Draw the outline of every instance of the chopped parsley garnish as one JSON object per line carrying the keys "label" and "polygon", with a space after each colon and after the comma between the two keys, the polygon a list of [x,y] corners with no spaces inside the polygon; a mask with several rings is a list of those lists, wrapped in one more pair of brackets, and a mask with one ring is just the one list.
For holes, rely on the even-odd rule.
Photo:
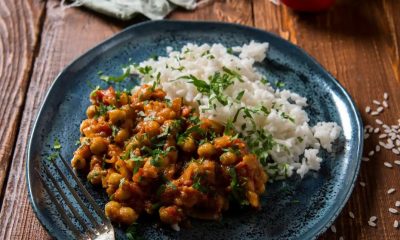
{"label": "chopped parsley garnish", "polygon": [[151,89],[153,91],[160,85],[161,81],[160,76],[161,78],[161,74],[159,71],[156,77],[156,80],[154,81],[152,86]]}
{"label": "chopped parsley garnish", "polygon": [[113,125],[111,125],[112,132],[112,136],[115,137],[117,134],[119,130],[119,128],[117,126]]}
{"label": "chopped parsley garnish", "polygon": [[290,117],[286,112],[281,112],[281,116],[285,119],[286,119],[292,122],[293,124],[295,122],[294,118]]}
{"label": "chopped parsley garnish", "polygon": [[152,60],[157,61],[159,57],[158,55],[154,54],[153,53],[150,57],[150,59],[154,59]]}
{"label": "chopped parsley garnish", "polygon": [[128,240],[141,240],[145,239],[143,237],[139,235],[138,230],[137,223],[133,223],[133,224],[129,226],[126,230],[126,236]]}
{"label": "chopped parsley garnish", "polygon": [[235,200],[242,205],[247,205],[249,204],[247,200],[245,198],[243,193],[243,189],[240,184],[236,171],[237,170],[233,167],[229,168],[229,174],[231,177],[231,181],[230,186],[232,191],[232,195]]}
{"label": "chopped parsley garnish", "polygon": [[47,158],[47,160],[52,161],[56,160],[59,154],[58,152],[54,152],[50,154]]}
{"label": "chopped parsley garnish", "polygon": [[201,57],[205,56],[209,54],[210,54],[210,50],[208,50],[204,51],[201,55]]}
{"label": "chopped parsley garnish", "polygon": [[148,65],[144,66],[146,67],[138,67],[137,69],[140,73],[144,75],[148,74],[152,71],[152,67]]}
{"label": "chopped parsley garnish", "polygon": [[102,103],[100,103],[98,107],[98,111],[96,113],[95,118],[97,118],[101,116],[104,116],[107,112],[116,108],[115,106],[111,105],[105,105]]}
{"label": "chopped parsley garnish", "polygon": [[183,66],[181,66],[177,68],[171,67],[172,70],[176,70],[181,72],[186,68]]}
{"label": "chopped parsley garnish", "polygon": [[236,100],[240,101],[242,98],[245,92],[245,90],[242,91],[237,95]]}
{"label": "chopped parsley garnish", "polygon": [[208,191],[208,189],[204,186],[201,184],[202,176],[200,174],[196,173],[193,177],[193,180],[194,182],[192,186],[193,188],[203,193],[207,193]]}
{"label": "chopped parsley garnish", "polygon": [[264,84],[265,84],[265,85],[269,83],[269,82],[265,77],[261,77],[263,78],[259,81]]}
{"label": "chopped parsley garnish", "polygon": [[281,88],[285,86],[285,83],[281,82],[282,81],[278,81],[275,83],[276,87]]}
{"label": "chopped parsley garnish", "polygon": [[112,76],[102,75],[101,74],[100,79],[108,83],[112,82],[116,83],[124,81],[128,76],[129,78],[130,72],[128,68],[127,68],[123,70],[123,74],[118,76]]}
{"label": "chopped parsley garnish", "polygon": [[91,88],[93,89],[91,93],[90,92],[90,97],[95,97],[97,93],[97,92],[100,88],[100,86],[95,86],[97,87]]}
{"label": "chopped parsley garnish", "polygon": [[62,147],[58,139],[57,138],[54,140],[53,149],[56,150],[60,150]]}
{"label": "chopped parsley garnish", "polygon": [[230,48],[227,48],[227,53],[232,55],[233,54],[233,50],[230,46]]}

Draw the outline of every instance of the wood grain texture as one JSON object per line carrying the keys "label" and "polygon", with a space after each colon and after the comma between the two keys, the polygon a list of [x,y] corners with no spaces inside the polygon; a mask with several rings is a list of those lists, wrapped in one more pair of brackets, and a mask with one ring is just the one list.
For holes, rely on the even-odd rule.
{"label": "wood grain texture", "polygon": [[247,25],[253,25],[252,0],[215,0],[210,3],[198,8],[194,11],[187,11],[180,9],[170,14],[168,18],[172,19],[183,20],[197,20],[216,21],[220,21],[237,23]]}
{"label": "wood grain texture", "polygon": [[3,185],[6,175],[15,141],[16,136],[18,132],[18,127],[28,85],[34,53],[38,46],[38,37],[40,33],[41,18],[44,12],[44,6],[43,2],[32,0],[7,0],[1,2],[0,13],[0,109],[0,191],[3,191]]}
{"label": "wood grain texture", "polygon": [[49,238],[48,234],[39,223],[34,214],[28,201],[25,173],[26,148],[29,134],[32,128],[33,120],[36,116],[39,107],[49,86],[59,72],[63,68],[73,59],[91,47],[120,30],[116,25],[108,23],[96,16],[85,11],[77,9],[70,9],[62,11],[59,6],[59,1],[52,0],[47,3],[47,12],[42,35],[40,50],[33,69],[32,79],[30,83],[25,106],[23,110],[22,120],[14,153],[2,209],[0,216],[0,239],[45,239]]}
{"label": "wood grain texture", "polygon": [[[379,127],[375,122],[376,118],[364,112],[366,106],[377,107],[372,104],[373,99],[382,100],[384,92],[388,92],[390,96],[389,103],[391,107],[378,117],[389,125],[397,123],[400,111],[399,52],[399,35],[400,21],[399,2],[394,0],[380,1],[367,0],[349,1],[344,0],[338,1],[334,8],[327,12],[316,14],[300,14],[289,10],[284,6],[276,6],[261,0],[254,0],[254,13],[256,26],[276,33],[303,48],[333,74],[350,93],[362,113],[364,123]],[[363,162],[359,176],[353,193],[348,203],[335,223],[337,233],[328,230],[320,239],[337,239],[342,236],[346,239],[400,239],[400,231],[393,228],[394,219],[400,220],[398,216],[389,213],[388,208],[393,207],[396,200],[400,200],[400,173],[397,166],[393,169],[385,168],[383,162],[392,162],[400,157],[386,150],[382,150],[371,158],[371,162]],[[366,139],[364,156],[379,143],[375,134],[371,139]],[[377,228],[368,226],[368,219],[374,215],[378,217]],[[388,188],[397,188],[397,192],[391,195],[386,194]],[[355,214],[355,220],[349,217],[350,210]],[[366,188],[359,186],[360,180],[366,183]]]}

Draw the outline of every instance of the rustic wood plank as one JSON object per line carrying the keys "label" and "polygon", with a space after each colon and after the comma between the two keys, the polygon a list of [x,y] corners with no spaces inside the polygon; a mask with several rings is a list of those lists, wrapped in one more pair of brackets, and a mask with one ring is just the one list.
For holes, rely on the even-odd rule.
{"label": "rustic wood plank", "polygon": [[[70,9],[63,11],[59,8],[59,0],[49,0],[47,4],[47,12],[42,35],[42,43],[33,71],[32,80],[30,84],[25,107],[23,113],[19,136],[17,141],[5,195],[3,208],[0,214],[0,239],[45,239],[49,237],[36,218],[29,204],[27,197],[27,188],[25,180],[25,161],[26,149],[29,133],[32,127],[32,122],[43,99],[47,88],[61,69],[75,57],[102,40],[121,29],[122,23],[112,21],[108,18],[101,17],[91,12],[78,9]],[[171,18],[178,19],[209,19],[231,21],[246,24],[252,24],[251,2],[241,3],[234,1],[225,1],[206,6],[197,11],[172,13]],[[235,10],[237,6],[242,10]]]}
{"label": "rustic wood plank", "polygon": [[[336,77],[351,94],[360,110],[365,124],[370,124],[376,127],[376,118],[364,113],[365,106],[373,107],[372,98],[381,100],[385,91],[390,95],[390,108],[378,117],[389,125],[397,123],[400,110],[399,61],[400,27],[399,2],[393,0],[381,1],[338,1],[334,8],[327,12],[316,14],[300,14],[292,11],[283,6],[276,6],[262,0],[254,0],[254,17],[256,26],[276,33],[303,48],[314,57]],[[390,196],[386,192],[390,187],[399,188],[400,175],[398,171],[384,167],[383,161],[393,162],[397,157],[389,151],[382,150],[371,158],[371,162],[363,163],[354,191],[349,202],[335,223],[337,230],[336,235],[329,230],[320,239],[338,239],[340,235],[347,239],[400,239],[400,232],[392,227],[396,216],[388,212],[388,207],[394,207],[395,200],[400,200],[398,191]],[[378,144],[377,134],[371,139],[367,140],[365,146],[365,155]],[[367,222],[372,215],[378,216],[377,228],[370,227]],[[354,213],[355,219],[349,218],[349,210]],[[360,180],[366,183],[365,189],[359,185]]]}
{"label": "rustic wood plank", "polygon": [[[18,131],[18,127],[25,98],[35,51],[38,46],[38,36],[44,11],[44,2],[28,0],[7,0],[1,2],[0,13],[0,50],[1,54],[0,59],[0,191],[2,191],[7,171]],[[1,195],[0,197],[0,207],[1,205]]]}
{"label": "rustic wood plank", "polygon": [[239,1],[235,0],[215,0],[210,3],[200,7],[194,11],[187,11],[180,9],[170,14],[168,18],[180,20],[196,20],[219,21],[230,22],[242,24],[247,25],[253,25],[253,19],[252,4],[251,0],[243,0]]}
{"label": "rustic wood plank", "polygon": [[91,47],[120,30],[120,28],[88,12],[77,9],[68,9],[64,11],[60,9],[58,0],[52,0],[47,2],[47,12],[42,35],[42,43],[34,66],[32,78],[30,83],[25,106],[23,111],[22,120],[14,153],[0,218],[0,239],[45,239],[49,237],[36,218],[28,201],[25,174],[26,149],[29,133],[32,128],[33,120],[36,116],[39,107],[50,84],[61,69],[73,59]]}

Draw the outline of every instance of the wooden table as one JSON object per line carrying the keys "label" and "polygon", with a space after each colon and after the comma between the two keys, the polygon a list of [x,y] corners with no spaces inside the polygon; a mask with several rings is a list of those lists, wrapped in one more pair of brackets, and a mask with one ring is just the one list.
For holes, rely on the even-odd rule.
{"label": "wooden table", "polygon": [[[0,239],[46,239],[50,238],[36,218],[28,201],[25,174],[26,146],[33,122],[47,89],[57,74],[74,58],[120,30],[143,19],[139,18],[129,22],[120,22],[83,9],[73,9],[61,10],[59,0],[3,0],[0,6],[0,110],[0,227]],[[329,12],[317,14],[297,14],[282,6],[276,6],[267,0],[217,0],[212,4],[192,12],[178,11],[170,15],[170,19],[211,20],[233,22],[253,26],[273,32],[303,48],[331,72],[350,93],[361,111],[365,123],[375,125],[375,118],[364,112],[366,105],[372,106],[371,99],[381,99],[385,90],[390,96],[389,101],[390,107],[379,117],[388,124],[395,124],[400,115],[400,0],[340,0]],[[400,230],[393,228],[394,219],[400,220],[400,215],[389,214],[388,207],[394,207],[395,200],[400,200],[400,165],[391,169],[383,166],[384,161],[392,162],[397,158],[393,153],[383,150],[373,156],[369,162],[364,162],[355,188],[350,200],[335,223],[337,233],[328,230],[320,239],[339,239],[340,235],[347,239],[400,239]],[[366,141],[365,149],[370,149],[378,143],[377,136]],[[376,229],[366,223],[372,214],[378,217]],[[392,187],[399,189],[394,194],[388,195],[387,190]],[[349,210],[354,213],[355,219],[349,218]],[[358,185],[360,181],[365,182],[365,187]]]}

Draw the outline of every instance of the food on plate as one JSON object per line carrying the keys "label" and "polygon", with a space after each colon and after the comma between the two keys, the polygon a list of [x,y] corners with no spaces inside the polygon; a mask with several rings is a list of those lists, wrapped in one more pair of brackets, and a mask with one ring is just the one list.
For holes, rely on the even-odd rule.
{"label": "food on plate", "polygon": [[111,87],[105,90],[98,89],[92,92],[90,99],[92,103],[87,109],[87,119],[82,122],[80,129],[82,136],[80,140],[81,145],[75,152],[71,163],[75,169],[88,171],[87,178],[93,185],[100,185],[105,188],[110,200],[105,207],[105,213],[112,221],[129,225],[135,222],[140,214],[158,214],[160,220],[177,228],[179,223],[191,217],[203,219],[219,219],[223,211],[228,210],[231,201],[243,205],[248,205],[256,209],[260,208],[259,195],[264,192],[267,175],[255,154],[250,153],[247,145],[233,129],[206,118],[200,118],[194,108],[183,103],[182,98],[166,99],[166,93],[155,85],[144,85],[132,93],[126,92],[117,92]]}
{"label": "food on plate", "polygon": [[125,67],[123,77],[100,77],[107,82],[119,82],[129,75],[140,79],[142,84],[129,91],[117,91],[112,87],[105,89],[96,88],[90,95],[91,105],[86,109],[87,118],[82,123],[80,129],[81,135],[79,148],[74,153],[72,165],[76,170],[87,171],[88,182],[104,187],[111,200],[105,206],[106,215],[115,222],[131,225],[142,214],[157,214],[161,221],[176,229],[190,217],[217,220],[233,204],[248,205],[256,209],[261,208],[260,197],[265,191],[265,182],[283,179],[292,176],[304,177],[309,170],[319,171],[322,159],[319,155],[321,149],[332,152],[334,141],[340,136],[341,128],[335,122],[319,122],[311,127],[306,110],[308,99],[286,89],[283,81],[270,82],[255,66],[266,57],[268,44],[252,42],[239,47],[227,48],[220,44],[187,44],[177,51],[168,46],[166,56],[153,57],[143,62]]}

